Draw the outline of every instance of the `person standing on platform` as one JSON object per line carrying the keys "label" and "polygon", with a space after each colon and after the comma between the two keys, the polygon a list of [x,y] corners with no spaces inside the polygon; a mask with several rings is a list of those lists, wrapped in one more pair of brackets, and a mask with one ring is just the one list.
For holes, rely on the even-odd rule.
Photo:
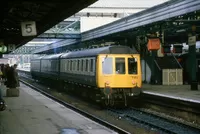
{"label": "person standing on platform", "polygon": [[19,87],[20,86],[19,82],[19,78],[17,70],[17,64],[14,64],[14,78],[16,82],[16,87]]}
{"label": "person standing on platform", "polygon": [[3,72],[2,68],[3,64],[1,64],[0,67],[0,81],[2,81],[3,76]]}
{"label": "person standing on platform", "polygon": [[10,67],[9,68],[9,64],[6,64],[4,68],[3,72],[5,79],[4,85],[8,85],[7,84],[8,80],[7,82],[8,71]]}
{"label": "person standing on platform", "polygon": [[15,63],[14,66],[13,66],[8,69],[7,78],[7,87],[10,88],[14,88],[19,87],[19,82],[17,70],[16,71],[17,66]]}
{"label": "person standing on platform", "polygon": [[[0,87],[0,111],[4,111],[6,108],[5,101],[3,99],[2,90]],[[3,83],[2,79],[3,77],[3,70],[2,72],[3,68],[2,69],[3,65],[3,63],[0,68],[0,76],[1,78],[0,85],[4,84]]]}

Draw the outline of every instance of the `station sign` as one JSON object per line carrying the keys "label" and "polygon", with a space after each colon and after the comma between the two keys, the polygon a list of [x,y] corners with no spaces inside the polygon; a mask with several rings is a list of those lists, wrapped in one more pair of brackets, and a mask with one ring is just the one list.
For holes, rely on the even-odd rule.
{"label": "station sign", "polygon": [[4,41],[2,40],[0,40],[0,53],[6,53],[7,51],[7,46],[4,45]]}
{"label": "station sign", "polygon": [[33,36],[37,35],[36,26],[36,25],[35,21],[27,21],[25,22],[21,22],[21,26],[22,36]]}
{"label": "station sign", "polygon": [[7,47],[5,45],[1,45],[3,46],[0,46],[0,53],[6,53],[7,51]]}

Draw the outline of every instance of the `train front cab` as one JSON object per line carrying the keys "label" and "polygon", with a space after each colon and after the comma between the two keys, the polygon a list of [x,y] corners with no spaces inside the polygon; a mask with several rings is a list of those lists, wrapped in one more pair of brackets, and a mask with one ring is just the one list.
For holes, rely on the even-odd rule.
{"label": "train front cab", "polygon": [[98,86],[102,91],[105,97],[105,101],[107,101],[107,105],[116,105],[113,103],[121,102],[127,105],[127,96],[130,97],[136,97],[140,95],[142,83],[141,76],[141,67],[140,58],[139,54],[131,54],[133,55],[127,54],[120,54],[122,55],[116,54],[118,55],[110,54],[106,54],[102,55],[99,55],[97,59],[97,70],[97,84]]}

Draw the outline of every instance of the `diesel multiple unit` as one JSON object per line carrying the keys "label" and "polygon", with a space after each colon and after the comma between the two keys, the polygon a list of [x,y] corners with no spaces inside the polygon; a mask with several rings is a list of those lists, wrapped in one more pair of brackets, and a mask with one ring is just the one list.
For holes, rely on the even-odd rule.
{"label": "diesel multiple unit", "polygon": [[122,103],[127,106],[127,97],[134,96],[138,96],[140,93],[140,89],[142,85],[141,74],[141,69],[140,56],[135,50],[130,48],[126,46],[107,46],[104,47],[75,51],[60,54],[43,56],[44,57],[36,58],[31,60],[31,73],[33,78],[47,80],[52,83],[57,84],[57,87],[63,90],[69,91],[73,91],[91,98],[98,102],[107,106],[112,106],[118,103]]}

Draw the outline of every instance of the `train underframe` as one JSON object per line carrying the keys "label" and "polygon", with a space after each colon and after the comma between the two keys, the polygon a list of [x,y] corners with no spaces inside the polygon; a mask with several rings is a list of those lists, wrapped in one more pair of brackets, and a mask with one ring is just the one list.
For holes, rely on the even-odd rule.
{"label": "train underframe", "polygon": [[132,100],[136,100],[139,98],[141,91],[141,89],[137,87],[135,88],[117,88],[109,89],[113,91],[106,92],[106,88],[98,88],[90,86],[72,82],[73,81],[65,81],[64,84],[62,84],[64,88],[61,90],[64,90],[66,92],[74,93],[90,99],[94,101],[103,107],[108,107],[123,106],[128,106],[130,102],[129,100],[134,101]]}
{"label": "train underframe", "polygon": [[136,100],[138,99],[140,95],[141,89],[137,87],[138,88],[114,88],[112,89],[112,93],[109,94],[105,93],[105,89],[101,89],[101,91],[104,91],[103,95],[104,99],[103,99],[105,106],[113,107],[116,106],[128,106],[131,101]]}
{"label": "train underframe", "polygon": [[105,88],[99,88],[86,85],[73,82],[74,81],[67,81],[51,79],[40,77],[33,77],[38,80],[39,80],[44,83],[49,84],[47,85],[52,86],[56,89],[63,92],[76,94],[76,95],[92,100],[97,103],[103,107],[117,107],[115,106],[125,107],[127,106],[134,101],[135,101],[139,98],[141,90],[141,89],[137,87],[133,88],[115,88],[111,89]]}

